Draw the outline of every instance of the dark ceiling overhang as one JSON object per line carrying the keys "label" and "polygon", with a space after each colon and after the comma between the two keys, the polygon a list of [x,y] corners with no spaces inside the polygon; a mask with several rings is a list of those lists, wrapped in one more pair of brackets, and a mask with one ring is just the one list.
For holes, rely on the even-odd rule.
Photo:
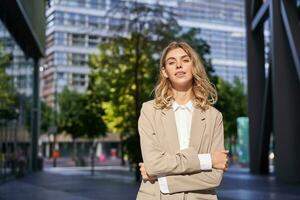
{"label": "dark ceiling overhang", "polygon": [[26,56],[31,57],[35,59],[42,57],[44,53],[45,41],[45,0],[1,0],[0,7],[0,18],[1,20],[17,43],[24,52]]}

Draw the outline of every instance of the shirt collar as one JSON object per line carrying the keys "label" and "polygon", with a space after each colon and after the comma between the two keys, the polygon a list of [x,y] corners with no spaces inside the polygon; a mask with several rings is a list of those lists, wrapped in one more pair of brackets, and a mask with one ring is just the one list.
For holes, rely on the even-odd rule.
{"label": "shirt collar", "polygon": [[175,111],[179,108],[187,109],[187,110],[191,112],[192,110],[193,112],[194,108],[192,101],[191,100],[186,103],[187,104],[181,105],[179,104],[175,101],[173,101],[172,106],[173,111]]}

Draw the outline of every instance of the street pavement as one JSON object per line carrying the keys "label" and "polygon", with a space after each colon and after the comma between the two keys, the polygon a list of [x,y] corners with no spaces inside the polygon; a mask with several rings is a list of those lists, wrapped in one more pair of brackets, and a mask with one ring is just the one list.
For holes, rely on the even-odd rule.
{"label": "street pavement", "polygon": [[[114,166],[97,166],[95,169],[95,174],[91,175],[90,167],[46,167],[43,172],[39,172],[30,174],[21,179],[17,179],[0,185],[0,200],[134,200],[140,184],[134,181],[134,174],[130,171],[128,167]],[[225,175],[218,191],[219,200],[293,200],[300,199],[300,185],[289,185],[276,182],[274,176],[258,176],[250,175],[246,169],[232,166]]]}

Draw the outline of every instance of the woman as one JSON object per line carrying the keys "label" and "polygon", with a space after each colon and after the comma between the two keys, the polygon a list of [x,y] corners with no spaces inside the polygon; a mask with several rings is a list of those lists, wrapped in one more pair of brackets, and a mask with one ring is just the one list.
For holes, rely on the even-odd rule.
{"label": "woman", "polygon": [[139,130],[143,160],[144,163],[140,163],[140,169],[143,179],[137,197],[138,200],[157,200],[164,199],[173,200],[185,199],[189,200],[200,199],[217,199],[215,189],[220,184],[223,173],[228,167],[228,152],[224,150],[224,143],[222,114],[212,106],[217,101],[217,93],[213,86],[209,81],[203,65],[200,60],[196,52],[187,44],[183,42],[172,42],[163,51],[160,61],[160,75],[158,83],[155,89],[155,99],[147,102],[143,104],[139,121]]}

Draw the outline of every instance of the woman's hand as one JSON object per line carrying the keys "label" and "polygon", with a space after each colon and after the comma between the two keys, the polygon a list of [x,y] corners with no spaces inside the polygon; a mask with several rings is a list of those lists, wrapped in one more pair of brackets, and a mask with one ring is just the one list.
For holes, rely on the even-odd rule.
{"label": "woman's hand", "polygon": [[220,169],[226,171],[228,168],[229,162],[229,158],[228,154],[229,152],[228,150],[225,150],[221,151],[217,151],[211,154],[212,163],[212,167],[216,169]]}
{"label": "woman's hand", "polygon": [[139,163],[139,164],[141,175],[144,181],[151,181],[149,182],[154,183],[157,179],[157,177],[150,177],[147,173],[144,166],[144,163]]}

